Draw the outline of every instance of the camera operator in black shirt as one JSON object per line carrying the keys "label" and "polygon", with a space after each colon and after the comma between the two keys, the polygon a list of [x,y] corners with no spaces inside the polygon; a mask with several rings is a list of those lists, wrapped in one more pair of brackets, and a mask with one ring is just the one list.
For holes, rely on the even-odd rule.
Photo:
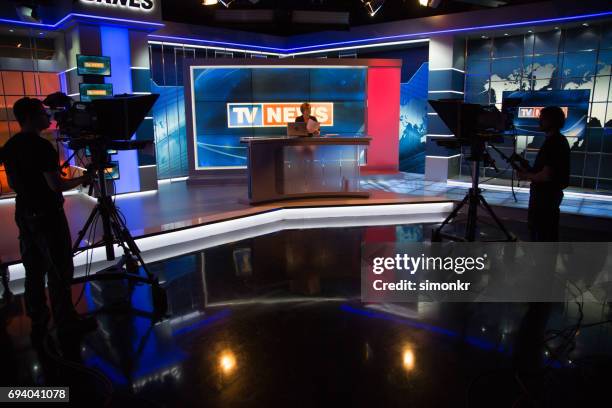
{"label": "camera operator in black shirt", "polygon": [[50,127],[49,116],[40,100],[26,97],[15,102],[13,109],[14,114],[21,127],[21,132],[13,136],[2,149],[2,156],[5,166],[9,184],[16,194],[15,220],[19,230],[20,250],[23,263],[26,271],[25,286],[25,297],[27,314],[32,320],[32,338],[39,341],[46,332],[50,316],[46,303],[45,288],[45,274],[47,278],[54,321],[59,330],[65,333],[85,332],[96,328],[96,321],[92,318],[81,319],[76,312],[72,303],[71,286],[74,270],[71,236],[68,224],[63,208],[63,192],[91,182],[91,177],[87,175],[71,179],[62,178],[59,171],[59,155],[50,142],[41,137],[41,131]]}
{"label": "camera operator in black shirt", "polygon": [[543,108],[540,115],[540,129],[546,133],[546,138],[536,157],[534,164],[531,168],[527,168],[519,173],[519,178],[531,181],[528,214],[528,224],[532,241],[547,242],[554,242],[558,241],[560,206],[563,196],[563,190],[569,185],[570,159],[570,146],[565,136],[560,133],[565,123],[565,116],[562,109],[555,106]]}

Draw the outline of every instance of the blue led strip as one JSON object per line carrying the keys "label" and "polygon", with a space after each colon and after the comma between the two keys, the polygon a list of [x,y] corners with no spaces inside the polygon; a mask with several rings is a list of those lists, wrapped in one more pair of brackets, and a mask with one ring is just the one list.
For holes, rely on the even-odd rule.
{"label": "blue led strip", "polygon": [[383,40],[393,40],[404,39],[414,37],[426,37],[436,35],[482,30],[486,30],[534,25],[538,25],[550,23],[556,23],[575,20],[603,17],[612,15],[612,10],[606,12],[555,18],[509,23],[469,27],[416,33],[387,36],[375,37],[364,39],[327,43],[309,46],[298,47],[290,48],[285,51],[289,52],[326,47],[333,47],[341,45],[346,45],[367,42],[373,42]]}
{"label": "blue led strip", "polygon": [[416,37],[428,37],[436,35],[495,29],[564,22],[584,19],[588,19],[604,17],[612,15],[612,11],[605,12],[538,20],[490,25],[477,26],[452,29],[387,36],[373,37],[365,39],[350,40],[326,43],[314,45],[288,48],[280,48],[260,46],[251,44],[235,43],[184,37],[169,36],[153,34],[148,35],[152,38],[210,44],[212,46],[230,46],[239,47],[245,49],[254,49],[267,50],[287,54],[302,51],[319,49],[324,52],[324,47],[334,47],[367,43],[375,43],[378,41],[408,39]]}
{"label": "blue led strip", "polygon": [[108,17],[85,14],[77,13],[69,13],[57,22],[52,24],[29,22],[18,20],[4,19],[0,18],[0,23],[5,23],[19,25],[52,29],[57,29],[65,22],[71,18],[75,17],[80,18],[94,19],[106,21],[132,24],[140,26],[147,25],[158,27],[162,27],[166,26],[162,23],[149,22],[130,19]]}
{"label": "blue led strip", "polygon": [[[271,47],[251,44],[228,42],[184,37],[150,34],[149,38],[184,41],[209,44],[213,46],[229,46],[255,50],[265,50],[278,53],[289,54],[302,51],[319,49],[323,52],[325,47],[333,47],[371,43],[388,40],[396,40],[447,34],[484,30],[488,30],[554,23],[558,23],[583,19],[590,19],[611,16],[612,11],[554,18],[499,24],[468,27],[397,35],[374,37],[363,39],[341,41],[305,46],[286,48]],[[76,17],[139,25],[146,25],[158,27],[164,27],[163,23],[146,22],[135,20],[74,13],[70,13],[54,24],[35,23],[16,20],[0,19],[0,23],[5,23],[53,29],[60,27],[64,22],[72,17]]]}
{"label": "blue led strip", "polygon": [[286,53],[288,49],[247,44],[228,42],[219,41],[211,40],[206,40],[193,38],[173,36],[161,35],[153,34],[149,34],[148,37],[168,40],[183,41],[188,41],[192,42],[209,44],[212,46],[228,46],[255,49],[271,51],[279,53]]}

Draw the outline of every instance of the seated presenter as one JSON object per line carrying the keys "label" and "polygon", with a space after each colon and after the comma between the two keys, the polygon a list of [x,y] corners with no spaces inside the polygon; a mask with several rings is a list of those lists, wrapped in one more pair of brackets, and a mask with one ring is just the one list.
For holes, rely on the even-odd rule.
{"label": "seated presenter", "polygon": [[300,110],[303,115],[296,117],[295,122],[298,123],[302,122],[305,123],[307,128],[309,137],[316,136],[320,136],[319,124],[315,115],[311,115],[311,104],[305,102],[300,105]]}

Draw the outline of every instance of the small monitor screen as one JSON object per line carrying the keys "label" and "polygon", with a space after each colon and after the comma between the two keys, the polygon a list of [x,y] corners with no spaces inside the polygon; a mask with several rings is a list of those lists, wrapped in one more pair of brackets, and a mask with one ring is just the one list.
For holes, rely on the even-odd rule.
{"label": "small monitor screen", "polygon": [[109,163],[109,164],[104,170],[106,180],[118,180],[120,177],[119,170],[119,166],[117,161],[113,161]]}
{"label": "small monitor screen", "polygon": [[77,75],[90,75],[111,76],[111,64],[110,57],[103,56],[99,56],[77,55]]}
{"label": "small monitor screen", "polygon": [[107,97],[113,95],[113,88],[112,84],[88,84],[80,83],[79,86],[80,98],[82,102],[87,102],[91,101],[95,99]]}

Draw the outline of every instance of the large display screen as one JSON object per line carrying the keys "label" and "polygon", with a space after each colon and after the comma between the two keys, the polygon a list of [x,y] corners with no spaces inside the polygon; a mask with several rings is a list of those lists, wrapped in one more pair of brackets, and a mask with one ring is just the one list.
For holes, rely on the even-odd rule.
{"label": "large display screen", "polygon": [[521,100],[515,113],[514,124],[517,136],[527,136],[527,148],[537,148],[543,143],[545,135],[539,128],[539,115],[542,108],[548,106],[559,106],[564,111],[566,118],[565,126],[561,131],[567,138],[583,139],[586,130],[590,90],[575,90],[535,91],[503,91],[503,100],[506,101],[510,98]]}
{"label": "large display screen", "polygon": [[300,114],[299,107],[302,102],[309,102],[312,106],[312,112],[321,124],[321,134],[364,135],[365,129],[366,79],[367,67],[346,67],[260,66],[256,67],[234,66],[191,66],[190,70],[191,76],[191,104],[193,125],[195,170],[226,168],[237,168],[246,166],[246,147],[240,144],[240,137],[265,136],[286,136],[286,123],[294,121]]}

